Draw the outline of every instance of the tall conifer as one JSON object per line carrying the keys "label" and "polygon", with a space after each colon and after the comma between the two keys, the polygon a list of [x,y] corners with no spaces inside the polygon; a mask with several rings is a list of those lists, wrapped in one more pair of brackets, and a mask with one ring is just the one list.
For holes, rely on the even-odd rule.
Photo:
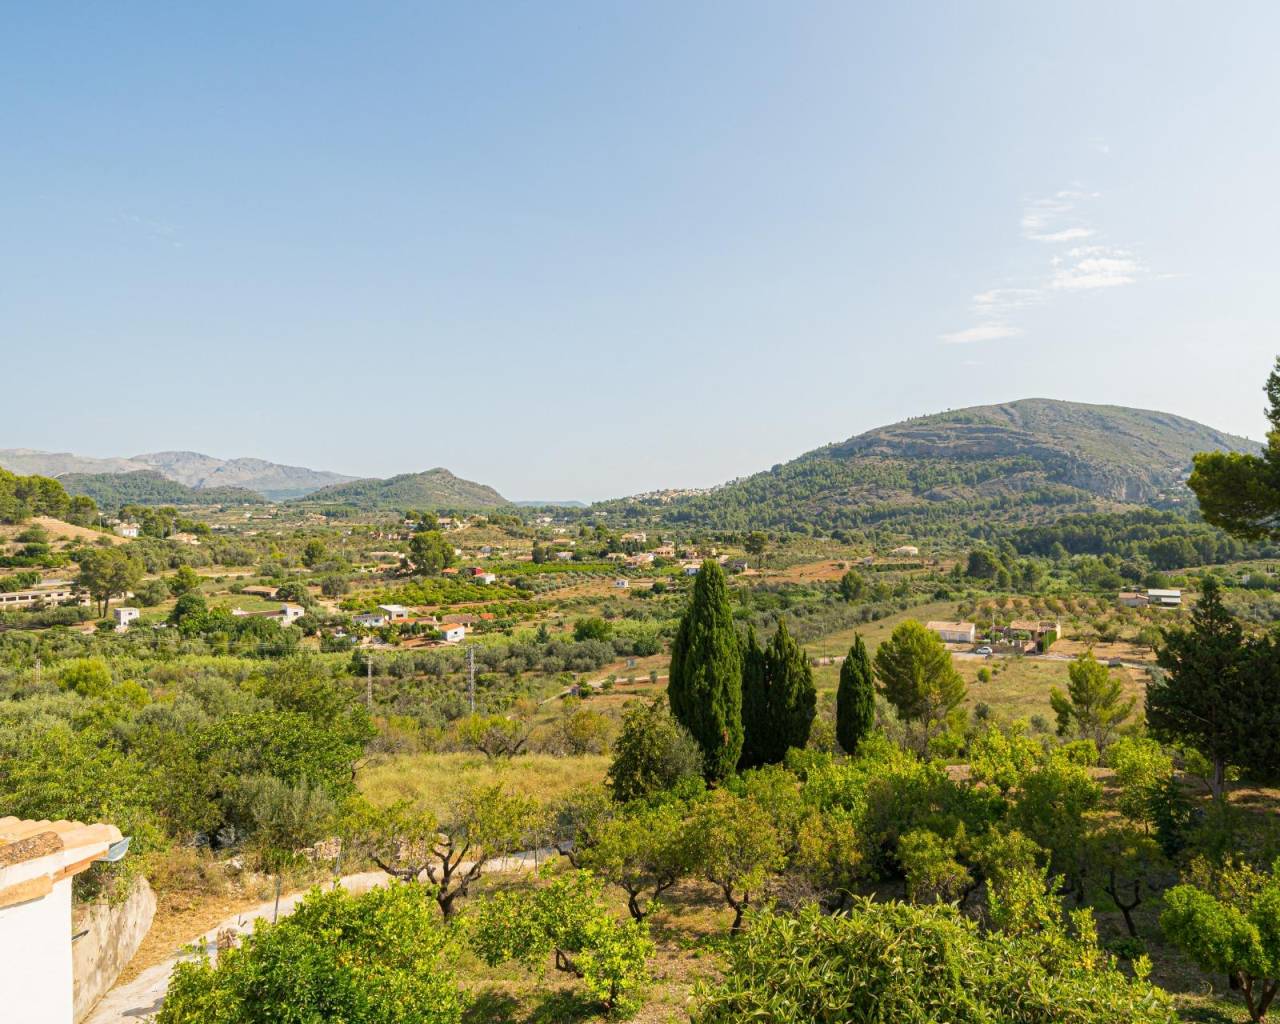
{"label": "tall conifer", "polygon": [[673,641],[668,691],[672,713],[694,737],[703,752],[705,778],[714,782],[734,772],[742,749],[742,654],[735,630],[724,573],[715,561],[705,560],[695,580],[692,597]]}
{"label": "tall conifer", "polygon": [[855,754],[859,745],[870,733],[874,724],[874,682],[870,658],[861,634],[855,634],[854,641],[842,665],[838,683],[836,714],[836,737],[841,748],[850,755]]}
{"label": "tall conifer", "polygon": [[744,657],[743,700],[744,747],[740,767],[747,768],[784,761],[788,748],[806,746],[816,708],[816,690],[808,658],[780,620],[775,636],[763,652],[754,646],[754,635],[750,637],[747,652]]}

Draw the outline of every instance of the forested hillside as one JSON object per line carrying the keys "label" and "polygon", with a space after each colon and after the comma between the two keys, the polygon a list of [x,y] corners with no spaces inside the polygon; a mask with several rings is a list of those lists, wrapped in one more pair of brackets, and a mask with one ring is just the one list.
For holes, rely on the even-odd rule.
{"label": "forested hillside", "polygon": [[363,510],[406,509],[474,509],[497,508],[510,503],[490,486],[459,478],[446,469],[438,467],[421,473],[404,474],[385,479],[366,479],[321,489],[308,496],[305,501],[332,504],[340,504]]}
{"label": "forested hillside", "polygon": [[255,491],[240,487],[215,487],[198,490],[169,479],[152,469],[125,473],[69,474],[60,477],[59,481],[69,494],[89,496],[103,509],[117,509],[128,504],[151,505],[176,505],[262,504],[267,500]]}
{"label": "forested hillside", "polygon": [[865,433],[708,492],[665,502],[653,499],[622,499],[595,506],[598,511],[674,524],[697,523],[720,528],[806,528],[827,531],[890,523],[918,531],[977,516],[1013,523],[1040,521],[1049,513],[1137,504],[1169,507],[1191,502],[1183,482],[1197,450],[1254,451],[1255,443],[1167,413],[1032,398],[996,406],[975,407],[912,419]]}

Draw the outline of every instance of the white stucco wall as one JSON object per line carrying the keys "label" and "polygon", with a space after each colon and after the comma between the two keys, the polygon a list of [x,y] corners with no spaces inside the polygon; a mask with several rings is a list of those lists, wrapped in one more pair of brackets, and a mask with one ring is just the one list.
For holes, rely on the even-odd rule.
{"label": "white stucco wall", "polygon": [[52,892],[41,898],[0,909],[0,1010],[0,1018],[24,1024],[73,1024],[73,996],[71,942],[71,879],[66,879],[55,884]]}

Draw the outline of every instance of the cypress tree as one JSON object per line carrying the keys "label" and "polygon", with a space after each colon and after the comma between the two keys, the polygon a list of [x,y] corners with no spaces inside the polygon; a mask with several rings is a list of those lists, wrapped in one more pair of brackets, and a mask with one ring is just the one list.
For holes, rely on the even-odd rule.
{"label": "cypress tree", "polygon": [[734,626],[724,573],[715,561],[705,560],[695,580],[692,597],[673,642],[669,675],[668,696],[673,716],[687,728],[703,752],[705,777],[710,781],[722,779],[734,772],[742,749],[742,654]]}
{"label": "cypress tree", "polygon": [[808,658],[780,620],[776,633],[766,649],[761,651],[755,643],[754,633],[749,636],[743,667],[743,721],[745,736],[740,768],[749,768],[783,761],[789,747],[805,747],[816,710],[816,690]]}
{"label": "cypress tree", "polygon": [[770,714],[774,724],[771,733],[773,741],[768,751],[768,763],[781,763],[789,748],[803,748],[807,744],[816,709],[817,699],[811,664],[805,652],[788,632],[784,621],[779,621],[778,628],[767,652],[769,678]]}
{"label": "cypress tree", "polygon": [[768,680],[768,668],[766,652],[760,647],[753,627],[748,630],[746,643],[743,649],[742,688],[742,707],[743,745],[738,766],[740,770],[757,767],[767,762],[761,745],[764,734],[769,729],[767,692]]}
{"label": "cypress tree", "polygon": [[836,720],[836,736],[841,748],[850,755],[855,754],[859,745],[871,732],[874,722],[874,683],[870,658],[861,634],[855,634],[854,641],[842,665],[837,693]]}

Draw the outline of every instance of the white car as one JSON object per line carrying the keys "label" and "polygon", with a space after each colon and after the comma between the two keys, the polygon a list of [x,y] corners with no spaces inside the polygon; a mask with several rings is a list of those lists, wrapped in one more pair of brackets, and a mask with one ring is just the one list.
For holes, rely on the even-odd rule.
{"label": "white car", "polygon": [[979,655],[990,656],[994,653],[990,646],[984,645],[976,649],[975,653]]}

